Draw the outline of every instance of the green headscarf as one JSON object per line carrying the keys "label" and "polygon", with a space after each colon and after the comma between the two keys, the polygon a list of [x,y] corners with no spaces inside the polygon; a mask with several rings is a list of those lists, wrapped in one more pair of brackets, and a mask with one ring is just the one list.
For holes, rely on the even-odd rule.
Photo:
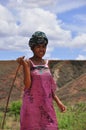
{"label": "green headscarf", "polygon": [[29,41],[29,45],[31,48],[39,44],[46,44],[47,45],[48,44],[48,40],[45,33],[40,31],[36,31],[32,36]]}

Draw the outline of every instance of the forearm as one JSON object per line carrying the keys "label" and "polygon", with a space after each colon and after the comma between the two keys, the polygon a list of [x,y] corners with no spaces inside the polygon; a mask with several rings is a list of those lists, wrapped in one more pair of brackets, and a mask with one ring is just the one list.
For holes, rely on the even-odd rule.
{"label": "forearm", "polygon": [[26,56],[22,56],[22,57],[17,58],[17,60],[16,60],[19,64],[23,66],[24,78],[24,82],[25,88],[29,88],[31,85],[31,81],[30,68],[30,62],[26,60],[24,60],[24,57]]}
{"label": "forearm", "polygon": [[30,66],[29,68],[28,63],[24,62],[23,65],[24,78],[24,82],[25,88],[29,88],[31,84],[31,79],[30,70]]}
{"label": "forearm", "polygon": [[65,112],[66,111],[66,107],[57,96],[58,95],[53,94],[53,98],[57,104],[61,111],[61,112]]}
{"label": "forearm", "polygon": [[53,98],[54,100],[58,105],[62,104],[61,100],[59,99],[57,95],[53,94]]}

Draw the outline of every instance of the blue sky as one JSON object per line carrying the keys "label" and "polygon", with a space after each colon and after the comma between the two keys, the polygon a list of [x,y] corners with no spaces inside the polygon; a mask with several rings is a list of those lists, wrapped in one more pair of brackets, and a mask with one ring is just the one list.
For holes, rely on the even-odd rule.
{"label": "blue sky", "polygon": [[33,0],[0,0],[0,60],[14,60],[17,58],[21,56],[25,56],[28,58],[32,56],[33,55],[29,47],[28,46],[28,41],[32,34],[36,31],[44,31],[46,34],[49,40],[49,42],[46,54],[44,58],[48,59],[71,60],[86,60],[86,0],[49,0],[43,1]]}

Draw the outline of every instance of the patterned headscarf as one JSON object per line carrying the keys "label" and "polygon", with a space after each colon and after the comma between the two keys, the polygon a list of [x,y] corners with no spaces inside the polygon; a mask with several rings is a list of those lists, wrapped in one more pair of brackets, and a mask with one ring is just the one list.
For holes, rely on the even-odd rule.
{"label": "patterned headscarf", "polygon": [[29,45],[31,48],[39,44],[46,44],[47,45],[48,44],[48,40],[45,33],[40,31],[36,31],[38,32],[35,32],[32,36],[29,41]]}

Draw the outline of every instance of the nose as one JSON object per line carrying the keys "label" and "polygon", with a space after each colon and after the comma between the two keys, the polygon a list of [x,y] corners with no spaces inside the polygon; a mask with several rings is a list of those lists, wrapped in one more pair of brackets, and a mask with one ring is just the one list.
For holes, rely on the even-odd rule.
{"label": "nose", "polygon": [[41,50],[39,51],[44,51],[44,49],[41,45],[39,49]]}

